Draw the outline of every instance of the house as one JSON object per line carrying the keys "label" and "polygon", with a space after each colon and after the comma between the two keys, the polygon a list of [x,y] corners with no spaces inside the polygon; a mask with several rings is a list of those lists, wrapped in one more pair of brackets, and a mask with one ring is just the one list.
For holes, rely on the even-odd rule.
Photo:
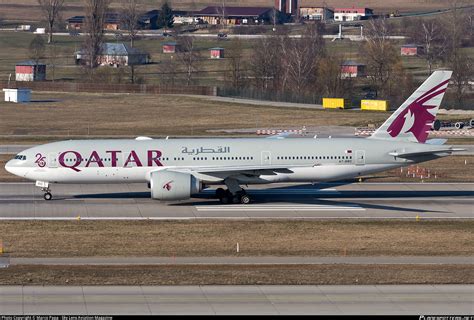
{"label": "house", "polygon": [[160,10],[156,10],[156,9],[147,12],[141,15],[138,19],[138,24],[140,29],[149,29],[154,30],[158,28],[158,19],[160,12]]}
{"label": "house", "polygon": [[335,8],[334,13],[334,20],[337,21],[352,21],[363,20],[367,19],[372,16],[373,16],[373,10],[369,8],[356,8],[352,7],[354,8]]}
{"label": "house", "polygon": [[168,43],[164,43],[162,47],[163,53],[175,53],[179,51],[179,44],[175,42],[166,42]]}
{"label": "house", "polygon": [[401,55],[404,56],[416,56],[424,53],[424,48],[422,45],[412,44],[401,45]]}
{"label": "house", "polygon": [[214,48],[210,48],[210,58],[213,59],[219,59],[224,58],[224,48],[216,47]]}
{"label": "house", "polygon": [[275,0],[275,3],[274,8],[283,13],[291,15],[296,15],[298,12],[298,0]]}
{"label": "house", "polygon": [[301,7],[299,10],[299,15],[301,19],[307,20],[322,21],[333,20],[334,18],[334,12],[332,9],[325,7]]}
{"label": "house", "polygon": [[[116,13],[106,13],[104,19],[104,25],[103,29],[111,31],[120,29],[121,19],[120,14]],[[86,21],[86,20],[85,16],[75,16],[70,18],[66,19],[67,24],[66,27],[67,30],[82,30]]]}
{"label": "house", "polygon": [[[98,60],[100,65],[119,66],[139,65],[146,64],[150,62],[150,58],[149,54],[139,49],[130,47],[129,45],[122,43],[104,43],[101,49]],[[76,64],[83,64],[87,63],[85,58],[85,54],[83,50],[76,53]]]}
{"label": "house", "polygon": [[364,64],[356,62],[352,60],[347,60],[349,61],[344,61],[341,65],[341,78],[349,78],[362,77],[366,76],[366,67]]}
{"label": "house", "polygon": [[267,7],[235,7],[209,6],[193,14],[198,19],[202,19],[206,23],[213,25],[227,24],[229,25],[263,24],[271,20],[270,19],[272,14],[273,8]]}
{"label": "house", "polygon": [[30,60],[27,61],[20,62],[15,65],[15,77],[16,81],[41,81],[46,79],[46,66],[47,65]]}

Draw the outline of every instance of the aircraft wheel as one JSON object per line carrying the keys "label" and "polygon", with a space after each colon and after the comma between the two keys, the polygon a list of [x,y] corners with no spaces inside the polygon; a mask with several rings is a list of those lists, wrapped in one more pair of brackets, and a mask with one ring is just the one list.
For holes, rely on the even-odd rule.
{"label": "aircraft wheel", "polygon": [[52,194],[49,192],[48,192],[44,194],[44,199],[47,200],[51,200],[52,198]]}
{"label": "aircraft wheel", "polygon": [[215,193],[217,198],[220,199],[225,196],[226,196],[226,192],[223,188],[219,188],[217,189],[216,189]]}
{"label": "aircraft wheel", "polygon": [[232,198],[227,197],[229,196],[224,195],[223,197],[219,198],[220,202],[223,204],[227,204],[231,203]]}
{"label": "aircraft wheel", "polygon": [[243,194],[240,198],[240,203],[243,204],[249,204],[251,200],[249,196],[247,194]]}

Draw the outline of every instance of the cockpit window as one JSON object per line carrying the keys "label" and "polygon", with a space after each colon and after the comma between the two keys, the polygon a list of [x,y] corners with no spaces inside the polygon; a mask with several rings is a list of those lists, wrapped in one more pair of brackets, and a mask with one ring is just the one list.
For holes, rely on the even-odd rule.
{"label": "cockpit window", "polygon": [[14,157],[14,159],[19,160],[26,160],[26,156],[24,155],[18,155]]}

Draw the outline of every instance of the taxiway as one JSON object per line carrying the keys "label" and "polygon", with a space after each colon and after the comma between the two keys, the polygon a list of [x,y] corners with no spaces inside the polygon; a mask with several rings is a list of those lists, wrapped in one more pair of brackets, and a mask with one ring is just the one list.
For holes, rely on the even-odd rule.
{"label": "taxiway", "polygon": [[142,184],[100,185],[52,185],[54,199],[50,201],[43,200],[41,191],[31,183],[0,183],[0,220],[70,220],[74,219],[95,220],[131,220],[154,219],[172,220],[207,219],[474,219],[474,183],[357,183],[345,185],[333,184],[313,185],[300,185],[282,184],[269,186],[251,186],[247,189],[253,200],[250,205],[223,205],[213,198],[214,190],[206,190],[196,198],[185,201],[165,203],[150,199],[149,190]]}
{"label": "taxiway", "polygon": [[3,314],[80,314],[85,315],[142,314],[146,315],[161,314],[267,314],[272,315],[287,314],[386,314],[447,315],[451,314],[462,315],[469,315],[473,313],[474,285],[368,285],[326,286],[278,286],[273,286],[0,286],[0,309]]}

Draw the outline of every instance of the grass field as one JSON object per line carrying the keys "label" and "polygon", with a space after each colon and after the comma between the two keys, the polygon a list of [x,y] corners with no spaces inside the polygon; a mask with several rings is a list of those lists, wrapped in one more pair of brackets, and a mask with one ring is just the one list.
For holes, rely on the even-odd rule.
{"label": "grass field", "polygon": [[[474,255],[473,221],[412,221],[364,221],[356,222],[334,221],[168,221],[75,221],[71,222],[21,221],[3,221],[0,225],[0,239],[4,244],[5,250],[11,257],[48,257],[119,256],[123,257],[132,256],[140,257],[155,256],[167,257],[204,256],[379,256],[431,255],[438,256],[454,255],[467,256]],[[239,243],[240,253],[236,253],[236,243]]]}
{"label": "grass field", "polygon": [[472,266],[468,265],[294,265],[264,266],[252,265],[230,266],[226,265],[220,266],[197,265],[191,266],[81,266],[77,267],[65,266],[34,266],[18,265],[0,270],[0,285],[7,285],[277,285],[331,285],[396,284],[474,284],[474,272]]}

